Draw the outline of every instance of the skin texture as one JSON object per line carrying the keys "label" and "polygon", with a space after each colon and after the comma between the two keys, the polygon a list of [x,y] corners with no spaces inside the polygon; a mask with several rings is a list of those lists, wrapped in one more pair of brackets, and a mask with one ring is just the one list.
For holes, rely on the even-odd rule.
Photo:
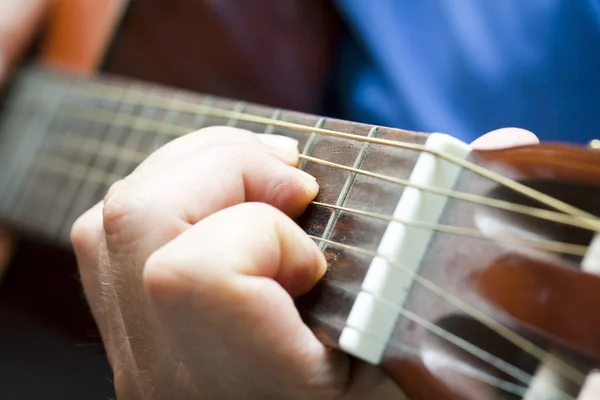
{"label": "skin texture", "polygon": [[[120,399],[326,399],[399,399],[400,390],[377,370],[325,348],[302,323],[292,299],[310,289],[325,272],[325,261],[315,245],[290,219],[300,214],[318,192],[316,181],[297,170],[298,154],[296,142],[257,135],[232,128],[217,127],[196,132],[163,147],[147,159],[135,172],[112,187],[104,200],[81,217],[73,227],[72,237],[85,293],[102,334],[115,375],[115,388]],[[44,0],[0,0],[0,81],[25,48],[48,3]],[[481,149],[538,142],[531,132],[511,128],[486,134],[473,144]],[[0,228],[0,274],[10,255],[12,237]],[[600,386],[591,379],[587,399],[598,398]]]}
{"label": "skin texture", "polygon": [[[349,357],[326,349],[303,324],[293,304],[293,298],[311,288],[325,272],[325,262],[317,247],[292,221],[318,193],[316,183],[295,168],[298,161],[297,143],[227,127],[217,127],[202,130],[176,140],[156,152],[128,177],[111,188],[105,199],[76,222],[72,236],[87,297],[101,330],[116,375],[115,382],[119,398],[246,399],[399,399],[399,389],[375,368],[351,361]],[[519,129],[506,129],[485,134],[474,145],[478,147],[496,147],[537,143],[536,135]]]}

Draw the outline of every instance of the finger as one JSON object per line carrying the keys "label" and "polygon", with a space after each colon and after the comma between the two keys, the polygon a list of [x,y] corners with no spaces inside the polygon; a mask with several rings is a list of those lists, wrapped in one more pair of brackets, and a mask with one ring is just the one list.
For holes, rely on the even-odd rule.
{"label": "finger", "polygon": [[527,130],[518,128],[503,128],[489,132],[472,142],[473,147],[479,150],[489,150],[507,148],[519,146],[539,144],[539,140],[535,134]]}
{"label": "finger", "polygon": [[278,135],[256,134],[246,130],[224,126],[215,126],[202,129],[180,137],[168,143],[153,153],[140,164],[128,178],[132,181],[137,180],[170,163],[192,154],[198,155],[202,152],[219,147],[235,145],[252,145],[261,146],[263,150],[290,166],[297,166],[299,160],[298,143],[295,139]]}
{"label": "finger", "polygon": [[139,393],[139,387],[131,388],[131,383],[140,381],[136,375],[139,369],[136,364],[134,355],[129,343],[122,314],[119,306],[115,289],[115,282],[107,267],[108,256],[104,240],[102,221],[102,201],[85,213],[74,223],[71,233],[71,239],[73,246],[85,296],[100,333],[108,360],[111,366],[115,380],[115,388],[119,394],[126,393]]}
{"label": "finger", "polygon": [[75,221],[71,233],[71,239],[85,296],[90,306],[92,313],[103,338],[105,346],[108,350],[109,358],[113,353],[115,340],[121,336],[118,320],[118,308],[115,302],[114,283],[105,261],[107,257],[102,224],[102,203],[98,203]]}
{"label": "finger", "polygon": [[[103,245],[102,203],[100,202],[90,209],[77,219],[73,225],[70,236],[85,294],[92,307],[93,311],[103,310],[105,307],[99,307],[103,298],[107,297],[106,290],[110,290],[110,286],[106,276],[107,272],[101,268],[103,263],[99,262]],[[99,315],[94,315],[97,319],[102,320]]]}
{"label": "finger", "polygon": [[[263,204],[251,204],[247,203],[218,212],[205,219],[153,254],[144,268],[144,284],[170,344],[175,347],[193,377],[201,381],[210,378],[211,365],[221,364],[235,378],[249,377],[250,382],[231,382],[257,389],[264,383],[272,390],[282,387],[308,387],[308,382],[324,382],[337,377],[341,386],[348,371],[347,359],[338,355],[340,362],[334,369],[328,370],[329,358],[335,355],[327,351],[302,321],[290,295],[295,296],[306,292],[323,276],[326,266],[324,257],[314,242],[291,220],[278,210]],[[284,397],[290,393],[277,393]],[[213,379],[210,386],[216,385]]]}
{"label": "finger", "polygon": [[130,183],[126,180],[111,189],[104,202],[103,213],[103,226],[111,262],[107,263],[115,292],[115,297],[123,317],[123,328],[139,366],[151,366],[160,348],[165,346],[158,334],[149,339],[147,332],[158,332],[159,328],[152,312],[147,311],[149,301],[143,289],[142,269],[149,255],[191,227],[198,221],[222,209],[246,201],[259,201],[274,205],[291,215],[300,213],[315,196],[318,190],[315,180],[268,153],[262,143],[258,145],[238,145],[219,146],[205,152],[201,151],[173,161]]}
{"label": "finger", "polygon": [[318,192],[318,186],[314,178],[272,156],[263,150],[263,145],[233,145],[219,147],[207,152],[189,155],[130,183],[125,180],[112,187],[105,199],[103,224],[109,248],[116,254],[122,251],[127,244],[136,243],[136,251],[142,263],[150,252],[203,218],[224,208],[246,201],[264,202],[279,208],[292,217],[299,215]]}
{"label": "finger", "polygon": [[49,0],[0,0],[0,82],[2,81],[11,65],[21,54],[31,39],[36,29],[41,20]]}

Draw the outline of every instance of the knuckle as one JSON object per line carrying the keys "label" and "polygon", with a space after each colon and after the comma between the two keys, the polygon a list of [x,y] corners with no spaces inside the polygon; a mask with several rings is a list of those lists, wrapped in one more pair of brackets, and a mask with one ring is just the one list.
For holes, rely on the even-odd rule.
{"label": "knuckle", "polygon": [[98,241],[99,241],[97,228],[95,219],[93,214],[96,210],[92,209],[78,218],[72,225],[70,233],[70,240],[74,250],[78,254],[89,253],[95,251]]}
{"label": "knuckle", "polygon": [[132,199],[126,192],[125,187],[129,184],[124,180],[120,180],[111,185],[103,201],[102,217],[104,229],[107,234],[111,234],[115,233],[120,229],[121,221],[126,214],[131,210],[132,204]]}

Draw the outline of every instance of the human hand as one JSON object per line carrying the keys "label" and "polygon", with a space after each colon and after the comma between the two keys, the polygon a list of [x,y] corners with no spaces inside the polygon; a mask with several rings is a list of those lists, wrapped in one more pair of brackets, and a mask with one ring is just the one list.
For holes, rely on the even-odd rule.
{"label": "human hand", "polygon": [[[313,180],[294,168],[298,161],[298,149],[293,141],[258,135],[232,128],[219,127],[206,129],[178,139],[155,152],[128,177],[111,188],[104,201],[89,211],[76,222],[72,236],[85,292],[101,332],[114,373],[117,396],[124,399],[167,398],[190,399],[216,398],[221,399],[402,399],[399,389],[376,368],[355,361],[322,345],[303,323],[293,303],[293,298],[309,290],[325,272],[325,261],[317,246],[292,222],[316,195],[318,188]],[[509,129],[489,133],[473,143],[474,147],[485,148],[537,143],[537,138],[528,131]]]}
{"label": "human hand", "polygon": [[[18,58],[30,39],[41,18],[48,0],[0,0],[0,86],[1,86],[9,70]],[[13,248],[14,240],[13,236],[7,230],[0,228],[0,282],[8,266]]]}
{"label": "human hand", "polygon": [[115,376],[115,388],[119,398],[236,399],[383,399],[398,391],[377,368],[364,366],[351,378],[353,364],[349,357],[327,349],[303,323],[293,303],[293,297],[306,292],[322,277],[326,267],[324,257],[315,244],[290,218],[300,215],[317,193],[318,187],[313,178],[294,168],[299,161],[296,141],[276,136],[262,136],[231,128],[218,127],[207,129],[179,138],[154,153],[128,177],[111,188],[104,201],[82,216],[74,225],[72,238],[86,294],[102,335]]}

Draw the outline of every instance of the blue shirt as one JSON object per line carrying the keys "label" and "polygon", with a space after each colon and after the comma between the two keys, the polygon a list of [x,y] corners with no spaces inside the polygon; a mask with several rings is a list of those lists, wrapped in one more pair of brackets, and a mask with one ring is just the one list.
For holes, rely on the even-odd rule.
{"label": "blue shirt", "polygon": [[334,0],[350,31],[342,47],[335,75],[334,95],[338,116],[363,122],[422,131],[438,131],[448,133],[469,142],[487,131],[511,125],[531,130],[543,140],[555,140],[586,143],[600,135],[600,0]]}

